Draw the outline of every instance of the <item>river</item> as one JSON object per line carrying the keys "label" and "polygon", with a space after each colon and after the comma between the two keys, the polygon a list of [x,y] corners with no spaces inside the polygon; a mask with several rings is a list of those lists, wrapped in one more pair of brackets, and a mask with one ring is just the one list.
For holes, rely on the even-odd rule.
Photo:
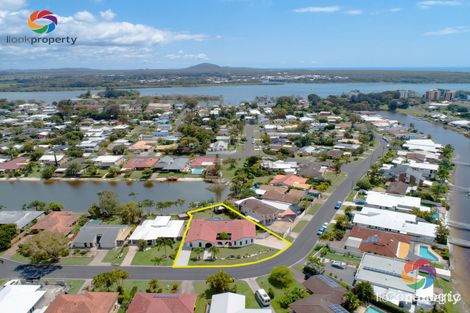
{"label": "river", "polygon": [[[207,188],[211,185],[204,182],[179,182],[175,183],[155,182],[149,184],[144,182],[93,182],[89,181],[81,182],[67,182],[61,181],[49,183],[39,182],[8,182],[2,181],[0,184],[0,204],[9,209],[20,210],[23,205],[35,200],[46,202],[56,202],[63,203],[66,210],[80,212],[86,212],[91,205],[98,200],[97,193],[100,191],[107,190],[115,192],[118,196],[119,200],[124,202],[135,201],[141,201],[145,199],[150,199],[156,201],[173,201],[179,198],[184,199],[186,208],[190,202],[196,202],[206,200],[218,200],[225,199],[229,191],[227,188],[218,196]],[[180,213],[187,210],[184,207],[182,211],[175,208],[170,208],[164,213]]]}
{"label": "river", "polygon": [[[468,163],[470,162],[470,140],[463,135],[436,125],[426,121],[421,120],[411,116],[398,113],[382,112],[379,114],[390,119],[397,120],[403,124],[408,125],[412,122],[417,130],[425,134],[431,134],[433,140],[441,144],[452,144],[455,150],[455,160]],[[468,272],[470,268],[470,249],[461,248],[456,246],[452,246],[452,254],[453,276],[456,280],[458,288],[467,304],[470,305],[470,282]],[[470,198],[466,192],[456,191],[451,191],[451,200],[450,219],[465,223],[470,224]],[[457,186],[470,188],[470,166],[466,165],[457,165],[453,177],[453,184]],[[451,235],[456,238],[470,240],[470,232],[455,229],[451,229]]]}
{"label": "river", "polygon": [[[439,88],[457,90],[466,90],[470,91],[470,84],[420,84],[398,83],[327,83],[323,84],[281,84],[239,85],[184,87],[152,88],[142,88],[136,89],[142,96],[171,95],[198,95],[223,96],[225,102],[231,104],[237,104],[243,101],[248,101],[253,99],[257,96],[267,96],[272,97],[289,95],[293,95],[306,97],[308,94],[315,93],[322,97],[326,97],[330,95],[339,95],[344,93],[348,93],[353,90],[358,90],[362,92],[380,92],[390,90],[401,90],[399,89],[413,90],[422,94],[429,89]],[[0,99],[3,98],[10,100],[34,100],[43,101],[48,103],[65,99],[75,99],[86,91],[80,90],[73,91],[56,91],[34,92],[0,92]],[[98,90],[92,90],[93,94]]]}

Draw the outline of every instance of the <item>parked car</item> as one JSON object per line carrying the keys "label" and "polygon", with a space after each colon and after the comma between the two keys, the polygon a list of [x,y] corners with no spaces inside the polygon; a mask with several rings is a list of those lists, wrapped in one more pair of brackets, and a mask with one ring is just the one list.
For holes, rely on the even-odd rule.
{"label": "parked car", "polygon": [[325,222],[322,227],[327,228],[329,224],[328,222]]}
{"label": "parked car", "polygon": [[264,289],[259,289],[255,291],[255,296],[260,305],[264,307],[270,306],[270,298],[269,296]]}
{"label": "parked car", "polygon": [[342,205],[342,202],[341,201],[337,201],[335,207],[336,210],[340,209]]}
{"label": "parked car", "polygon": [[323,226],[319,228],[317,232],[317,235],[320,236],[323,234],[326,229],[326,227],[323,227]]}
{"label": "parked car", "polygon": [[347,265],[345,262],[337,261],[332,261],[331,264],[331,266],[339,269],[345,269]]}

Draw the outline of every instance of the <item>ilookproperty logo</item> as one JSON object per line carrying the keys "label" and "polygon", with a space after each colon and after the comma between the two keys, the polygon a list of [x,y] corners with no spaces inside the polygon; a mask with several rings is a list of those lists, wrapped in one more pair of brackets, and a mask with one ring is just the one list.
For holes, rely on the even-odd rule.
{"label": "ilookproperty logo", "polygon": [[46,36],[55,30],[58,25],[58,18],[55,14],[50,11],[46,10],[41,11],[37,10],[32,13],[28,19],[27,23],[30,29],[34,32],[39,35],[38,37],[20,36],[6,36],[6,43],[11,44],[31,44],[29,45],[44,44],[52,45],[55,44],[61,44],[76,45],[77,37],[66,36],[62,37],[58,37]]}
{"label": "ilookproperty logo", "polygon": [[[31,30],[39,34],[50,33],[55,30],[55,29],[58,24],[58,20],[56,16],[51,12],[47,10],[41,11],[36,11],[31,14],[28,20],[28,24]],[[41,24],[37,24],[38,21]]]}
{"label": "ilookproperty logo", "polygon": [[[423,288],[424,289],[428,288],[433,285],[436,275],[436,271],[431,262],[425,259],[420,259],[416,260],[411,260],[406,263],[402,272],[402,278],[407,284],[407,286],[415,290]],[[427,273],[426,277],[421,277],[417,275],[413,277],[408,274],[414,271],[423,272]]]}

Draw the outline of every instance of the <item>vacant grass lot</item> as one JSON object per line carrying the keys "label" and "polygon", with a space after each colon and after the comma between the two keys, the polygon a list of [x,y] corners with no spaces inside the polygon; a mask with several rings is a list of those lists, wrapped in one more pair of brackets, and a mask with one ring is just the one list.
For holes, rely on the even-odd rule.
{"label": "vacant grass lot", "polygon": [[293,232],[300,233],[305,227],[308,223],[308,221],[306,220],[302,220],[298,222],[297,225],[293,228]]}
{"label": "vacant grass lot", "polygon": [[259,245],[254,244],[245,247],[237,248],[219,248],[219,252],[216,256],[217,259],[212,261],[206,260],[202,260],[202,254],[200,260],[197,260],[197,255],[193,252],[191,253],[191,257],[189,265],[214,265],[241,264],[249,262],[257,261],[275,254],[278,250],[271,248]]}

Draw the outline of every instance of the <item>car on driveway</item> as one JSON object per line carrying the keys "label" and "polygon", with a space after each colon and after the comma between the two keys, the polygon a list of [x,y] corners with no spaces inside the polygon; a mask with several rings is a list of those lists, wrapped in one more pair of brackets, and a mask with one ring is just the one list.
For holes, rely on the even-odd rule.
{"label": "car on driveway", "polygon": [[325,222],[322,227],[327,228],[329,224],[328,222]]}
{"label": "car on driveway", "polygon": [[345,262],[337,261],[331,261],[331,266],[339,269],[345,269],[347,265]]}
{"label": "car on driveway", "polygon": [[337,210],[341,208],[342,204],[342,202],[341,201],[337,201],[334,208]]}
{"label": "car on driveway", "polygon": [[266,307],[270,306],[270,298],[269,296],[264,289],[259,289],[255,291],[255,296],[258,302],[261,306]]}

